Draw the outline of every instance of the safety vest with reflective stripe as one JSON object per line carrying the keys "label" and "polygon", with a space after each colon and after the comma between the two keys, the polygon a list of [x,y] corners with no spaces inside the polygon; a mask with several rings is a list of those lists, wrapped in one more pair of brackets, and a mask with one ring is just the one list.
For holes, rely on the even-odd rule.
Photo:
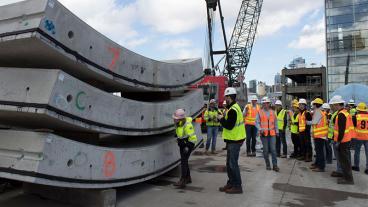
{"label": "safety vest with reflective stripe", "polygon": [[260,116],[260,127],[262,131],[263,129],[263,136],[276,136],[275,120],[275,116],[274,111],[270,110],[269,113],[269,117],[267,117],[266,112],[263,110],[262,110],[259,112]]}
{"label": "safety vest with reflective stripe", "polygon": [[244,121],[246,125],[251,125],[255,126],[256,124],[256,117],[258,113],[260,110],[259,104],[258,106],[257,104],[255,108],[251,105],[253,104],[247,104],[246,107],[247,111],[246,109],[246,116],[244,117]]}
{"label": "safety vest with reflective stripe", "polygon": [[197,141],[197,137],[195,133],[195,130],[192,124],[192,118],[187,116],[186,121],[183,126],[180,126],[176,127],[176,134],[179,139],[189,139],[187,140],[193,143],[196,143]]}
{"label": "safety vest with reflective stripe", "polygon": [[[217,117],[219,113],[219,111],[217,110],[212,111],[206,110],[204,114],[204,118],[206,121],[206,125],[209,126],[220,126],[220,124],[217,119]],[[211,119],[210,121],[208,120]]]}
{"label": "safety vest with reflective stripe", "polygon": [[298,128],[298,124],[299,114],[297,114],[297,117],[296,115],[294,119],[294,114],[290,116],[291,123],[290,126],[291,126],[290,129],[291,133],[296,134],[298,134],[299,133]]}
{"label": "safety vest with reflective stripe", "polygon": [[298,117],[299,121],[298,119],[299,125],[299,132],[304,132],[306,129],[306,117],[305,115],[306,111],[305,111],[301,113],[299,113],[299,119]]}
{"label": "safety vest with reflective stripe", "polygon": [[[222,135],[223,139],[231,141],[238,141],[242,140],[246,138],[245,128],[243,119],[243,115],[240,106],[236,103],[231,106],[231,108],[227,111],[234,110],[236,113],[236,122],[234,128],[230,130],[223,128],[223,132]],[[228,113],[226,113],[225,118],[226,121],[228,118]]]}
{"label": "safety vest with reflective stripe", "polygon": [[279,113],[277,115],[277,120],[278,128],[279,130],[283,130],[284,128],[284,121],[286,113],[286,110],[282,109],[281,109]]}
{"label": "safety vest with reflective stripe", "polygon": [[[321,114],[321,119],[318,124],[312,126],[313,139],[314,138],[323,138],[325,139],[328,135],[328,123],[326,113],[322,112],[324,111],[319,111]],[[318,113],[318,111],[317,111],[314,113]]]}
{"label": "safety vest with reflective stripe", "polygon": [[333,120],[334,120],[338,113],[338,111],[337,111],[333,113],[330,120],[329,125],[328,137],[329,139],[333,139],[334,133],[334,126],[335,124]]}
{"label": "safety vest with reflective stripe", "polygon": [[356,135],[356,139],[366,141],[368,141],[368,114],[358,114],[356,115],[357,125],[355,129]]}
{"label": "safety vest with reflective stripe", "polygon": [[338,114],[335,121],[334,130],[334,141],[337,142],[338,142],[339,131],[338,120],[338,115],[341,114],[345,115],[346,119],[346,126],[343,139],[342,139],[341,143],[350,142],[352,138],[354,138],[355,133],[354,126],[352,120],[352,118],[346,109],[342,109]]}

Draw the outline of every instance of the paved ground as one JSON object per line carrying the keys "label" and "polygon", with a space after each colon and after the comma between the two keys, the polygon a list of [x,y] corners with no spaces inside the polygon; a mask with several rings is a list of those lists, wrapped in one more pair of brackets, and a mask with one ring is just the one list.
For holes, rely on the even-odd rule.
{"label": "paved ground", "polygon": [[[118,189],[118,207],[125,207],[136,206],[140,207],[193,206],[205,206],[218,207],[223,206],[240,207],[253,206],[257,207],[264,206],[289,206],[293,207],[304,206],[367,206],[368,196],[368,176],[362,172],[354,172],[354,176],[356,184],[352,186],[343,186],[336,184],[336,179],[329,176],[331,172],[335,169],[335,163],[327,166],[326,172],[320,173],[312,172],[309,168],[310,163],[306,163],[289,159],[278,159],[281,172],[266,171],[263,158],[259,152],[256,158],[249,158],[244,155],[245,146],[243,146],[240,160],[241,170],[245,192],[241,195],[228,195],[218,191],[218,187],[224,185],[227,179],[225,169],[225,152],[223,151],[216,155],[208,156],[202,155],[200,148],[191,159],[191,163],[193,183],[184,190],[175,189],[172,185],[177,179],[177,177],[171,177],[167,175],[145,183],[130,186]],[[0,197],[0,206],[14,207],[27,206],[36,206],[38,207],[49,206],[61,207],[68,206],[47,200],[43,200],[34,196],[24,195],[19,191],[14,191]],[[365,160],[362,155],[361,169],[364,169]],[[220,139],[218,148],[222,147],[224,144]]]}

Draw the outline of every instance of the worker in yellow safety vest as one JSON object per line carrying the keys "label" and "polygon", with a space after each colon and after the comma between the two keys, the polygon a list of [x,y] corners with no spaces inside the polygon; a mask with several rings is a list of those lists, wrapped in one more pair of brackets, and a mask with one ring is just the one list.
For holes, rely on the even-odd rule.
{"label": "worker in yellow safety vest", "polygon": [[240,149],[242,145],[246,138],[245,128],[244,124],[243,115],[240,107],[236,101],[236,97],[237,93],[235,88],[230,87],[225,90],[225,98],[227,105],[228,110],[225,116],[219,114],[218,118],[223,128],[222,136],[227,145],[227,156],[226,163],[228,179],[227,184],[224,186],[219,188],[219,192],[224,192],[230,194],[239,194],[243,193],[242,186],[242,181],[238,162]]}
{"label": "worker in yellow safety vest", "polygon": [[[277,156],[283,158],[287,158],[287,145],[286,138],[287,118],[287,112],[284,108],[283,110],[282,102],[279,100],[278,99],[275,103],[276,114],[277,118],[277,122],[279,131],[279,135],[277,136],[276,137],[276,148]],[[282,143],[283,152],[282,156],[281,154],[281,145]]]}
{"label": "worker in yellow safety vest", "polygon": [[210,102],[209,106],[206,110],[204,114],[204,118],[206,122],[207,128],[207,138],[205,150],[205,154],[208,155],[208,151],[211,145],[211,152],[212,154],[216,154],[216,144],[217,136],[219,129],[220,123],[217,117],[220,113],[221,114],[219,110],[216,105],[216,100],[212,99]]}
{"label": "worker in yellow safety vest", "polygon": [[301,156],[296,159],[300,160],[304,160],[306,162],[311,162],[313,156],[311,140],[311,133],[310,135],[311,129],[311,125],[307,123],[312,121],[312,117],[311,112],[307,110],[307,103],[306,99],[299,99],[299,118],[298,122],[299,126],[299,136],[301,143]]}
{"label": "worker in yellow safety vest", "polygon": [[357,109],[357,114],[351,119],[353,119],[353,123],[355,127],[356,136],[355,144],[354,149],[355,147],[354,154],[354,165],[351,170],[360,171],[359,164],[360,166],[360,152],[362,145],[363,145],[365,149],[366,163],[365,174],[367,174],[368,176],[368,111],[366,103],[362,102],[360,103],[359,103],[356,109]]}
{"label": "worker in yellow safety vest", "polygon": [[188,184],[192,182],[190,172],[188,161],[191,153],[194,149],[195,145],[197,141],[197,136],[196,136],[194,127],[192,124],[192,117],[186,117],[185,109],[177,109],[173,115],[173,117],[176,129],[177,142],[180,150],[181,160],[181,176],[180,180],[173,185],[179,188],[185,188],[187,183]]}
{"label": "worker in yellow safety vest", "polygon": [[[332,145],[333,141],[327,134],[327,138],[325,142],[326,159],[326,163],[328,164],[332,164],[333,155],[332,152]],[[328,103],[324,103],[322,106],[322,111],[327,119],[328,126],[329,128],[330,122],[332,115],[330,112],[331,109]],[[328,135],[330,132],[330,127],[328,130]]]}
{"label": "worker in yellow safety vest", "polygon": [[294,151],[290,156],[290,158],[296,158],[301,156],[301,145],[299,137],[298,121],[299,119],[299,107],[298,103],[294,103],[292,107],[292,112],[289,119],[291,136],[292,142],[294,146]]}
{"label": "worker in yellow safety vest", "polygon": [[250,157],[255,157],[256,155],[256,140],[257,134],[256,121],[256,117],[260,110],[260,106],[257,104],[258,100],[257,96],[253,95],[252,97],[251,95],[251,103],[247,104],[244,109],[243,112],[244,119],[246,131],[247,138],[246,143],[246,148],[247,156]]}
{"label": "worker in yellow safety vest", "polygon": [[341,96],[335,96],[330,100],[329,104],[334,106],[334,108],[339,112],[335,118],[334,123],[335,121],[334,128],[334,142],[336,143],[336,147],[338,151],[338,158],[342,171],[342,177],[338,179],[337,184],[354,184],[354,181],[352,173],[350,157],[350,146],[351,140],[355,135],[355,131],[353,123],[352,118],[349,113],[344,107],[345,102]]}
{"label": "worker in yellow safety vest", "polygon": [[356,115],[357,111],[356,106],[354,99],[350,99],[352,100],[349,100],[348,105],[348,111],[351,116],[352,116]]}
{"label": "worker in yellow safety vest", "polygon": [[257,116],[256,123],[263,146],[263,154],[266,165],[266,170],[271,170],[271,168],[269,158],[269,153],[271,153],[272,157],[273,170],[277,172],[280,170],[277,164],[276,143],[276,136],[278,135],[279,131],[278,129],[277,118],[274,111],[270,108],[270,100],[268,97],[264,97],[261,102],[262,104],[262,108]]}
{"label": "worker in yellow safety vest", "polygon": [[327,139],[328,131],[328,122],[327,117],[323,111],[322,110],[322,106],[324,103],[322,99],[320,98],[316,98],[313,102],[314,114],[313,112],[312,123],[312,137],[313,137],[316,154],[316,158],[314,163],[311,166],[312,171],[317,172],[324,172],[325,170],[326,163],[325,158],[325,144]]}

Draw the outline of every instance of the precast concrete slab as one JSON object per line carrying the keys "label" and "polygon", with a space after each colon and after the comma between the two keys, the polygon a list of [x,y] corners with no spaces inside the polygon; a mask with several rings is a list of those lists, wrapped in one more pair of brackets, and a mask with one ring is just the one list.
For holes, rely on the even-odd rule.
{"label": "precast concrete slab", "polygon": [[[48,133],[39,133],[23,131],[0,130],[0,177],[3,178],[45,185],[72,188],[108,188],[128,185],[151,179],[168,171],[177,166],[180,161],[180,154],[174,134],[170,133],[163,135],[145,137],[141,137],[140,141],[133,139],[125,139],[125,142],[120,143],[120,147],[109,146],[104,147],[86,144],[61,137]],[[194,123],[198,140],[197,147],[202,141],[202,137],[199,124]]]}
{"label": "precast concrete slab", "polygon": [[95,30],[72,13],[56,0],[30,0],[0,7],[0,66],[13,67],[54,68],[61,68],[70,74],[101,89],[111,91],[169,91],[182,90],[200,80],[203,76],[202,59],[192,59],[169,61],[156,61],[133,52],[114,42]]}
{"label": "precast concrete slab", "polygon": [[138,101],[116,96],[91,86],[73,77],[62,71],[58,70],[16,69],[14,68],[0,68],[0,124],[11,125],[32,128],[46,128],[61,131],[78,131],[92,133],[102,133],[120,135],[129,135],[136,136],[158,134],[174,130],[172,115],[177,108],[184,108],[189,116],[196,116],[201,112],[203,105],[203,95],[201,90],[194,90],[187,92],[182,96],[163,101],[148,102]]}

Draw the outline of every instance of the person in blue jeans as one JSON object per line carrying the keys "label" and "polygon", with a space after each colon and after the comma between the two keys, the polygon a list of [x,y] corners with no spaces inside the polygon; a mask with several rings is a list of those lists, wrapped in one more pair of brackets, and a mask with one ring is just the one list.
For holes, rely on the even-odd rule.
{"label": "person in blue jeans", "polygon": [[208,155],[208,151],[211,145],[211,152],[212,154],[216,154],[216,142],[220,124],[219,119],[218,121],[217,116],[221,114],[216,106],[216,100],[212,99],[213,100],[210,100],[209,108],[205,111],[204,116],[205,122],[206,120],[207,130],[207,139],[206,143],[205,154]]}
{"label": "person in blue jeans", "polygon": [[256,124],[263,146],[263,154],[265,161],[267,170],[271,170],[271,167],[269,159],[269,153],[271,153],[272,157],[273,170],[277,172],[280,170],[277,164],[276,143],[276,134],[277,136],[279,132],[278,129],[277,118],[274,111],[270,108],[270,99],[266,97],[265,96],[262,100],[262,108],[258,114],[257,113]]}
{"label": "person in blue jeans", "polygon": [[355,147],[354,158],[354,165],[351,169],[355,171],[360,171],[360,152],[362,145],[363,145],[365,149],[366,161],[366,165],[365,174],[368,174],[368,112],[367,105],[363,102],[359,103],[356,109],[357,110],[357,114],[352,116],[353,123],[355,128],[356,136],[355,144],[354,149]]}

